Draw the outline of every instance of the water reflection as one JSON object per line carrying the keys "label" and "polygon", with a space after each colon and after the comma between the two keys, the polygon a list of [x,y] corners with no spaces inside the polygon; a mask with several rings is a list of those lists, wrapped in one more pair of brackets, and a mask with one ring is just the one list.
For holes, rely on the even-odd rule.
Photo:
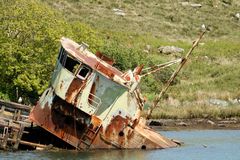
{"label": "water reflection", "polygon": [[69,160],[67,159],[76,160],[146,160],[144,159],[151,160],[203,160],[224,160],[228,159],[235,160],[239,160],[240,154],[240,131],[236,130],[204,130],[198,131],[170,131],[160,132],[165,136],[184,141],[185,144],[181,147],[161,150],[97,150],[84,152],[68,151],[55,152],[39,151],[5,152],[0,152],[0,159],[33,160],[31,159],[46,160]]}
{"label": "water reflection", "polygon": [[40,152],[37,154],[43,154],[44,158],[47,159],[64,160],[68,159],[85,160],[127,160],[125,159],[132,160],[143,160],[147,158],[146,156],[148,151],[130,150],[95,150],[93,151],[79,152],[73,151],[55,152],[49,152],[43,153],[45,152]]}

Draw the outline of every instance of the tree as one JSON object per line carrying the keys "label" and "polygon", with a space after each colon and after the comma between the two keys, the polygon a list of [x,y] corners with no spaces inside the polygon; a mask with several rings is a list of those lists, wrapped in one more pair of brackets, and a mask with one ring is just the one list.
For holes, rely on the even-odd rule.
{"label": "tree", "polygon": [[1,19],[0,22],[0,76],[1,74],[0,83],[0,98],[5,98],[9,96],[11,100],[16,99],[15,92],[16,87],[19,88],[19,94],[23,96],[27,99],[29,98],[35,101],[38,97],[48,85],[51,74],[53,70],[60,45],[59,40],[62,36],[73,38],[78,41],[79,40],[84,41],[86,38],[88,43],[92,46],[93,50],[97,50],[94,47],[101,45],[101,41],[97,39],[94,31],[87,26],[80,23],[73,22],[72,24],[67,22],[60,13],[51,8],[46,4],[40,1],[28,0],[3,0],[0,4],[0,15]]}

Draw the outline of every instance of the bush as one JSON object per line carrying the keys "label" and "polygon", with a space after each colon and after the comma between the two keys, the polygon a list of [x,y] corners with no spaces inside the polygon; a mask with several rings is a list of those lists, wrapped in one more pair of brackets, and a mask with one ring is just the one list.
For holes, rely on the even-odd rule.
{"label": "bush", "polygon": [[[97,50],[102,43],[100,39],[96,37],[96,32],[89,27],[78,22],[71,22],[71,24],[64,20],[63,16],[44,3],[39,1],[29,0],[22,0],[8,1],[6,0],[0,4],[0,15],[1,19],[0,24],[1,28],[0,33],[0,67],[1,81],[0,91],[6,91],[6,95],[8,95],[11,100],[15,99],[15,88],[19,87],[19,94],[26,99],[30,97],[33,101],[37,100],[39,95],[43,92],[48,85],[49,80],[55,64],[57,54],[60,46],[59,39],[64,36],[74,39],[77,41],[85,41],[90,44],[92,50]],[[1,96],[6,100],[7,96]]]}

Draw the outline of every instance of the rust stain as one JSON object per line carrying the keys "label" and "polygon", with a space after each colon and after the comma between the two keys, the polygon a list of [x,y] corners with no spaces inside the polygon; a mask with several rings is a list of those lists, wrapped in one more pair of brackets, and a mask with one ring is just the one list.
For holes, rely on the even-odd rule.
{"label": "rust stain", "polygon": [[84,89],[85,83],[85,81],[83,81],[77,78],[74,78],[67,91],[65,97],[66,97],[66,101],[69,103],[75,102],[72,100],[74,100],[80,91]]}
{"label": "rust stain", "polygon": [[92,94],[89,94],[88,102],[92,105],[93,101],[91,100],[95,97],[92,95],[95,95],[96,89],[96,85],[95,81],[92,85],[90,92]]}
{"label": "rust stain", "polygon": [[100,62],[96,69],[107,76],[108,78],[113,79],[114,75],[115,75],[114,72],[113,72],[108,68],[102,64]]}
{"label": "rust stain", "polygon": [[98,57],[109,64],[112,65],[114,64],[114,60],[113,60],[110,58],[106,56],[99,52],[96,52],[96,56]]}
{"label": "rust stain", "polygon": [[61,81],[60,86],[60,91],[62,89],[63,85],[63,83],[65,82]]}

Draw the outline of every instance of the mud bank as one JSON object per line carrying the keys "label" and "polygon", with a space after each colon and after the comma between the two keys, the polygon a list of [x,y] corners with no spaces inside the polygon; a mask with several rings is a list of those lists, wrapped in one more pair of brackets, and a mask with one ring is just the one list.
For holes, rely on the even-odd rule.
{"label": "mud bank", "polygon": [[148,120],[148,125],[152,127],[153,128],[155,128],[163,130],[175,130],[194,129],[236,129],[240,129],[240,118],[231,118],[227,119],[214,119],[216,120],[210,119],[152,119]]}

